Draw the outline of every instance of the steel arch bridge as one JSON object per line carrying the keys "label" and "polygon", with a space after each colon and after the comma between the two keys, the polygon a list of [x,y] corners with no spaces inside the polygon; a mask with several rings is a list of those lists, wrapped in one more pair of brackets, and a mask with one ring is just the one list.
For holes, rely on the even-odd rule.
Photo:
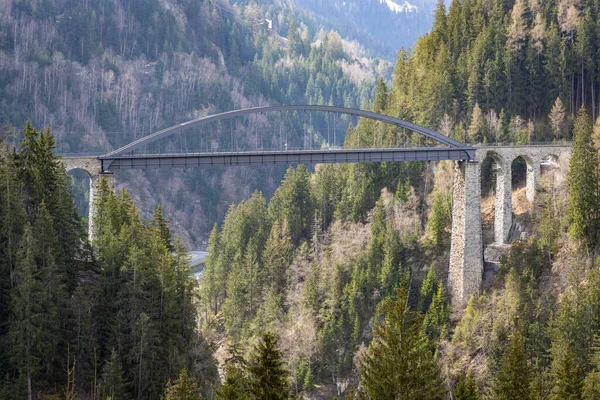
{"label": "steel arch bridge", "polygon": [[[471,160],[475,159],[475,148],[456,141],[440,133],[397,118],[368,111],[332,106],[306,105],[283,105],[279,106],[259,107],[232,111],[204,117],[170,127],[136,140],[112,152],[99,156],[102,172],[112,172],[116,170],[146,168],[180,168],[198,166],[220,166],[266,164],[303,164],[408,161]],[[295,111],[323,112],[365,118],[386,123],[409,130],[435,142],[438,147],[340,149],[256,151],[156,154],[134,154],[134,151],[160,139],[197,127],[220,121],[257,114],[273,112],[292,112]]]}

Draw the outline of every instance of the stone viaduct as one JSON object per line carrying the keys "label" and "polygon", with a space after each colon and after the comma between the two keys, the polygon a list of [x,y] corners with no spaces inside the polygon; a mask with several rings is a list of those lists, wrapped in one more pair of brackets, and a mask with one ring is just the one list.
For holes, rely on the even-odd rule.
{"label": "stone viaduct", "polygon": [[[448,284],[453,304],[460,307],[465,305],[471,295],[479,291],[482,283],[484,259],[480,203],[481,199],[481,164],[488,156],[492,157],[496,174],[496,200],[494,229],[495,245],[507,244],[512,224],[512,191],[511,170],[512,162],[519,156],[526,160],[527,168],[526,194],[529,201],[533,203],[539,183],[542,162],[556,162],[561,155],[571,156],[571,145],[549,145],[547,146],[511,146],[481,147],[476,149],[474,161],[455,161],[452,219],[451,246]],[[93,221],[96,188],[102,177],[106,177],[113,188],[115,184],[114,174],[103,172],[101,161],[96,157],[64,157],[62,161],[67,172],[76,169],[80,169],[86,172],[90,178],[89,205],[89,233],[91,239],[94,230]]]}
{"label": "stone viaduct", "polygon": [[[480,147],[476,149],[474,159],[470,161],[456,161],[454,171],[451,246],[448,284],[453,304],[460,306],[464,306],[472,294],[479,291],[482,283],[484,259],[480,203],[481,199],[481,163],[489,156],[493,159],[496,176],[496,200],[494,229],[495,245],[502,245],[508,242],[512,224],[512,191],[511,168],[513,161],[520,156],[526,161],[527,167],[526,192],[527,199],[533,203],[540,180],[541,163],[555,163],[561,155],[571,156],[571,145],[547,145],[545,146],[508,146]],[[76,169],[80,169],[86,172],[90,178],[89,206],[89,233],[93,236],[93,219],[96,188],[101,178],[106,177],[113,188],[115,184],[114,174],[103,172],[101,161],[96,157],[66,157],[62,159],[67,172]]]}
{"label": "stone viaduct", "polygon": [[481,164],[488,156],[492,157],[496,174],[496,200],[494,230],[494,244],[499,245],[507,243],[512,225],[512,189],[511,170],[512,162],[520,156],[527,162],[526,196],[528,200],[533,203],[540,180],[541,163],[556,163],[561,154],[570,157],[571,145],[545,145],[543,146],[502,146],[477,148],[474,161],[459,161],[455,162],[452,220],[451,246],[448,285],[454,305],[464,306],[472,294],[479,292],[482,283],[483,269],[483,245],[480,203],[481,199]]}
{"label": "stone viaduct", "polygon": [[[556,162],[561,155],[571,156],[571,145],[549,145],[547,146],[511,146],[481,147],[476,149],[474,159],[470,161],[456,161],[454,171],[451,246],[448,284],[453,304],[460,307],[465,305],[471,295],[479,291],[482,283],[484,259],[480,203],[481,199],[481,164],[488,156],[492,157],[496,174],[496,200],[494,234],[496,246],[507,243],[512,225],[512,191],[511,170],[512,162],[519,156],[526,160],[527,168],[526,194],[529,201],[533,203],[539,183],[542,162]],[[102,177],[106,177],[113,188],[115,184],[114,174],[103,172],[101,161],[96,157],[66,157],[62,159],[67,172],[76,169],[80,169],[86,172],[90,178],[89,205],[89,235],[93,236],[93,219],[96,188]]]}

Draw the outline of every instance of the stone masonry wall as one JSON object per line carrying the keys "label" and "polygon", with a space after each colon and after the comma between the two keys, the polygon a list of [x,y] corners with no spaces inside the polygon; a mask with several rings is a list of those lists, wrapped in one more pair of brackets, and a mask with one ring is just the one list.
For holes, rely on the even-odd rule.
{"label": "stone masonry wall", "polygon": [[507,242],[512,222],[512,196],[511,165],[515,158],[521,156],[527,161],[527,198],[533,203],[540,176],[540,167],[542,160],[571,153],[570,145],[555,146],[512,146],[480,148],[476,150],[475,160],[471,162],[462,161],[456,162],[454,172],[451,247],[448,283],[452,301],[455,306],[464,307],[472,295],[480,290],[483,271],[483,257],[480,201],[481,203],[481,179],[480,164],[491,152],[497,165],[495,238],[498,245]]}
{"label": "stone masonry wall", "polygon": [[460,307],[464,306],[471,295],[480,289],[483,270],[481,220],[480,207],[480,162],[456,162],[454,172],[453,213],[452,238],[451,242],[450,263],[448,283],[449,283],[452,302]]}
{"label": "stone masonry wall", "polygon": [[66,157],[61,160],[65,168],[66,172],[76,169],[80,169],[86,172],[90,178],[89,197],[88,233],[91,241],[94,236],[94,230],[93,217],[96,212],[95,208],[97,188],[102,178],[108,179],[108,183],[113,189],[115,186],[115,182],[114,173],[102,173],[101,162],[97,158],[83,157]]}

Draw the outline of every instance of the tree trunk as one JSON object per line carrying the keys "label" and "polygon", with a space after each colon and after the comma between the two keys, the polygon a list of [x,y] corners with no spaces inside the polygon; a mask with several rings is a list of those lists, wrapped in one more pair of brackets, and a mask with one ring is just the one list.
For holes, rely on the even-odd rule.
{"label": "tree trunk", "polygon": [[596,112],[595,105],[595,95],[594,84],[594,80],[592,77],[590,80],[591,91],[592,107],[591,106],[592,112],[592,120],[594,123],[596,118],[595,116]]}
{"label": "tree trunk", "polygon": [[142,335],[140,345],[139,367],[138,378],[139,379],[138,386],[138,399],[142,399],[142,382],[143,362],[143,349],[144,333],[143,331],[144,327],[142,327]]}
{"label": "tree trunk", "polygon": [[581,98],[582,104],[580,105],[584,106],[585,105],[585,101],[584,82],[584,63],[582,59],[581,71],[582,75],[581,76],[581,91],[582,89]]}
{"label": "tree trunk", "polygon": [[574,103],[575,97],[574,99],[575,81],[574,83],[575,79],[574,74],[572,74],[571,90],[570,97],[570,111],[571,115],[574,115]]}
{"label": "tree trunk", "polygon": [[29,371],[27,374],[28,396],[28,400],[32,400],[32,389],[31,374]]}

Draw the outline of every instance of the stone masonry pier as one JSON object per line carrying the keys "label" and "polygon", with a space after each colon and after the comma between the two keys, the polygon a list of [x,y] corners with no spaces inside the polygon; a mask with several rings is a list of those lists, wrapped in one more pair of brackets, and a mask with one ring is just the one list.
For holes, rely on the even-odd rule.
{"label": "stone masonry pier", "polygon": [[512,184],[511,165],[516,158],[522,157],[527,165],[526,195],[528,200],[533,203],[540,179],[541,162],[554,162],[563,153],[571,154],[571,145],[525,146],[498,146],[477,148],[474,161],[457,161],[454,170],[454,183],[452,221],[451,248],[448,284],[453,304],[462,308],[472,295],[480,290],[483,272],[483,250],[480,203],[481,199],[481,164],[488,155],[493,158],[496,175],[496,200],[494,234],[496,246],[507,243],[512,225]]}
{"label": "stone masonry pier", "polygon": [[95,214],[96,192],[101,179],[103,177],[107,179],[110,186],[114,188],[115,184],[114,173],[103,173],[102,170],[101,161],[96,157],[63,157],[61,160],[65,168],[66,172],[77,169],[85,171],[88,175],[90,179],[89,194],[88,234],[91,241],[94,232],[93,217]]}

